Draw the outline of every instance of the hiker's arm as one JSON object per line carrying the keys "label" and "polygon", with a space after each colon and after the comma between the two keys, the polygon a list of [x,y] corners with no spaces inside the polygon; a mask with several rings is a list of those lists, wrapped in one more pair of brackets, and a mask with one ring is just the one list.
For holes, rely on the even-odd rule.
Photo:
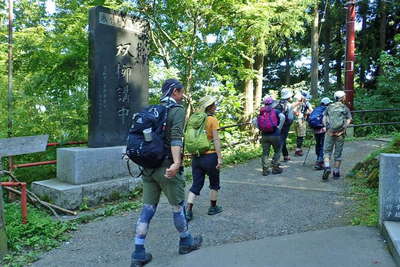
{"label": "hiker's arm", "polygon": [[280,113],[279,116],[280,121],[279,122],[278,129],[281,130],[284,124],[285,120],[286,119],[284,114],[282,113]]}
{"label": "hiker's arm", "polygon": [[183,132],[185,113],[183,108],[175,108],[170,112],[174,112],[171,126],[171,151],[173,162],[170,167],[166,170],[165,177],[170,178],[175,177],[181,165],[181,151],[183,146],[183,142],[182,140],[183,136]]}
{"label": "hiker's arm", "polygon": [[218,134],[218,130],[217,129],[213,129],[212,131],[213,137],[214,147],[217,154],[218,160],[217,158],[218,162],[216,168],[219,169],[221,167],[222,163],[221,145],[220,139]]}

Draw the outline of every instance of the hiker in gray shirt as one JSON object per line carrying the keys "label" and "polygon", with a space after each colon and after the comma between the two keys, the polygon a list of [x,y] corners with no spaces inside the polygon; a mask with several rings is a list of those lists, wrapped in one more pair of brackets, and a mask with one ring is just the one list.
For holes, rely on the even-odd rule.
{"label": "hiker in gray shirt", "polygon": [[348,107],[344,104],[346,99],[344,91],[337,91],[334,95],[336,102],[328,106],[324,113],[324,124],[327,130],[325,138],[324,149],[324,172],[322,178],[323,181],[327,181],[328,178],[331,172],[330,161],[333,150],[334,150],[334,158],[333,179],[340,179],[340,167],[342,159],[342,153],[346,130],[350,123],[352,119],[351,113]]}

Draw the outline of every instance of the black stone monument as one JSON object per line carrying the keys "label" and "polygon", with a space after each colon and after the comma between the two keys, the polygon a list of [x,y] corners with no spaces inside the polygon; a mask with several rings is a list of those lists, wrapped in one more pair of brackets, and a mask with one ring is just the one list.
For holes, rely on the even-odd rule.
{"label": "black stone monument", "polygon": [[89,65],[90,69],[89,84],[89,130],[88,147],[104,147],[125,145],[128,131],[131,123],[132,115],[146,105],[148,100],[148,78],[149,74],[148,59],[148,47],[149,43],[148,28],[148,23],[144,20],[103,7],[99,6],[89,10]]}

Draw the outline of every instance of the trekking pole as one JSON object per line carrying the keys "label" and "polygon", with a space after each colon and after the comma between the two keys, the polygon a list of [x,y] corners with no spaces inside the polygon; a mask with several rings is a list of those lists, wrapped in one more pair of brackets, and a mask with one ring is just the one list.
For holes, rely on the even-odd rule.
{"label": "trekking pole", "polygon": [[[308,151],[307,152],[304,160],[302,166],[304,166],[306,162],[311,148],[314,144],[314,143],[312,140],[308,148]],[[315,140],[314,137],[313,140]]]}

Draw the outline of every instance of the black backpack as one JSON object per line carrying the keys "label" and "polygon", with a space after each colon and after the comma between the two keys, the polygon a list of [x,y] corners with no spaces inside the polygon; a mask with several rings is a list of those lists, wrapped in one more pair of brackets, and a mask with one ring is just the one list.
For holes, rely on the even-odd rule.
{"label": "black backpack", "polygon": [[285,115],[284,127],[290,126],[292,124],[293,120],[294,119],[289,118],[289,109],[287,105],[286,104],[286,108],[285,105],[283,101],[279,101],[279,102],[274,108],[276,109]]}
{"label": "black backpack", "polygon": [[[133,122],[128,134],[126,155],[134,162],[140,166],[146,168],[155,168],[159,167],[165,158],[170,152],[169,148],[165,143],[165,133],[168,111],[171,108],[178,105],[173,103],[166,106],[161,104],[155,105],[151,105],[145,108],[140,112],[133,115]],[[151,141],[145,141],[143,130],[147,129],[152,128],[151,137]]]}

